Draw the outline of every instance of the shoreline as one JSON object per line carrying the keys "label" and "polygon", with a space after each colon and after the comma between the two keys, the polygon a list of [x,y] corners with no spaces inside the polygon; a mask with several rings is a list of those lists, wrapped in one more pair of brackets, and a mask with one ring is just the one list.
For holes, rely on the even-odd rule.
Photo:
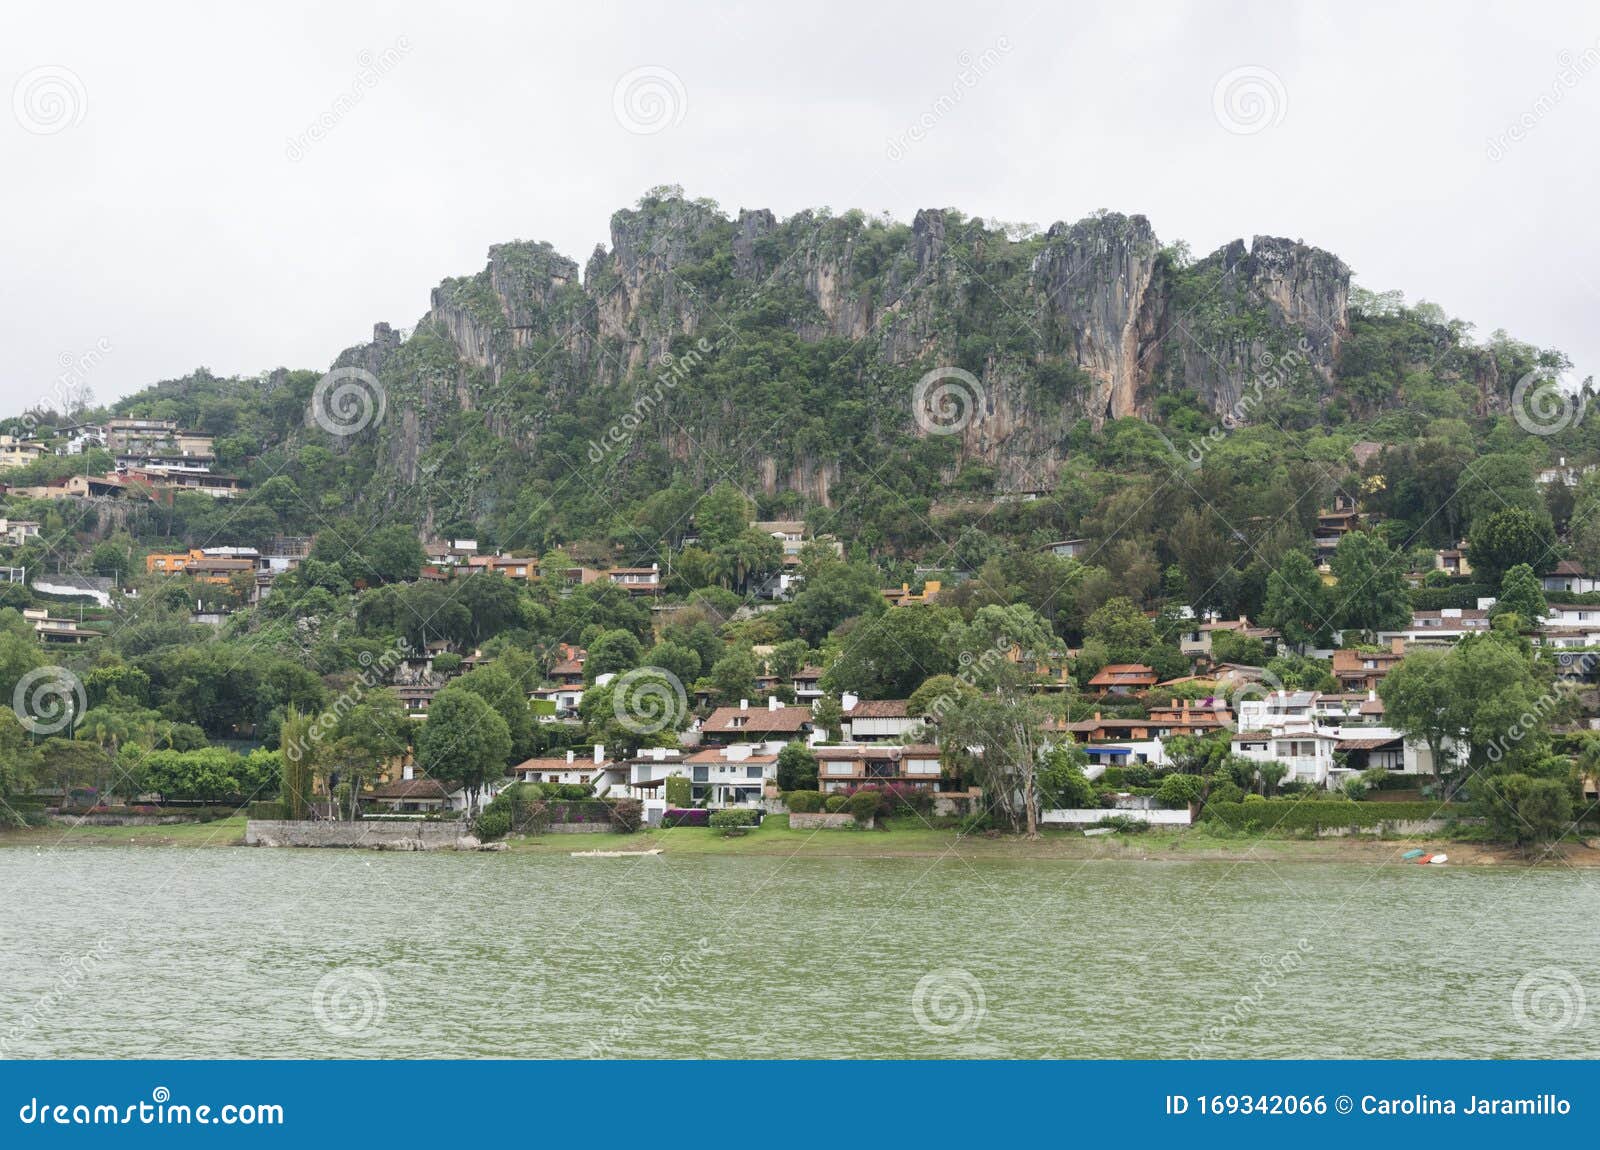
{"label": "shoreline", "polygon": [[[1281,837],[1235,837],[1214,834],[1201,827],[1089,838],[1075,831],[1050,830],[1034,841],[1011,835],[960,836],[948,829],[900,825],[886,831],[796,831],[779,815],[745,836],[730,839],[706,828],[676,828],[666,831],[642,831],[628,836],[513,835],[504,840],[507,854],[570,857],[573,851],[595,849],[635,851],[662,850],[662,856],[722,856],[840,858],[949,858],[964,861],[1106,861],[1278,863],[1390,863],[1415,867],[1399,856],[1419,845],[1448,853],[1448,867],[1600,867],[1600,840],[1564,843],[1531,858],[1513,846],[1426,836],[1405,838],[1347,837],[1312,839]],[[55,826],[0,831],[0,849],[50,850],[59,847],[123,847],[207,849],[244,846],[245,819],[241,816],[204,823],[125,827]]]}

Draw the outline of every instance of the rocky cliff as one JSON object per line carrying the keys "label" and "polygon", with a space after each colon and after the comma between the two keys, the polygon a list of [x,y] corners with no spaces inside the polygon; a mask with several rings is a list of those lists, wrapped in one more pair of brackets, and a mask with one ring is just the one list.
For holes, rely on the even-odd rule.
{"label": "rocky cliff", "polygon": [[[597,248],[583,268],[545,243],[496,244],[483,271],[436,287],[427,314],[404,342],[386,324],[338,361],[371,369],[383,380],[397,409],[383,430],[386,459],[401,482],[417,482],[431,446],[469,412],[481,427],[524,455],[573,447],[548,440],[552,427],[592,426],[672,378],[626,449],[635,458],[652,449],[697,466],[706,452],[771,490],[795,489],[819,503],[853,460],[828,438],[840,410],[878,435],[921,437],[957,432],[958,460],[990,466],[1003,489],[1048,485],[1065,458],[1071,428],[1128,416],[1150,417],[1158,395],[1187,396],[1204,408],[1250,419],[1248,397],[1267,386],[1326,396],[1348,323],[1349,270],[1335,255],[1272,236],[1235,242],[1192,264],[1162,246],[1146,218],[1107,213],[1021,237],[950,210],[921,210],[910,225],[848,213],[805,212],[783,220],[763,208],[730,217],[708,202],[657,193],[612,217],[610,243]],[[929,426],[912,411],[917,380],[938,369],[959,369],[977,382],[969,413],[953,426]],[[812,409],[773,428],[761,408],[791,397],[785,386],[805,389]]]}

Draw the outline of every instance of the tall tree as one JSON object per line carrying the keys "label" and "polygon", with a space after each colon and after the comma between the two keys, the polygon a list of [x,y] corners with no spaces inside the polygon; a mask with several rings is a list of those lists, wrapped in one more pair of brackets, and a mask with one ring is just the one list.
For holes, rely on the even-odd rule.
{"label": "tall tree", "polygon": [[1279,565],[1268,576],[1266,595],[1260,618],[1262,623],[1277,630],[1286,642],[1299,652],[1326,636],[1330,629],[1332,607],[1329,601],[1328,590],[1314,564],[1301,550],[1291,550],[1285,554]]}
{"label": "tall tree", "polygon": [[1336,623],[1340,629],[1359,631],[1370,637],[1375,631],[1402,627],[1411,619],[1411,609],[1405,581],[1403,557],[1388,548],[1378,536],[1357,530],[1341,537],[1330,565],[1337,581],[1331,595]]}
{"label": "tall tree", "polygon": [[458,786],[466,792],[469,816],[476,811],[479,796],[486,787],[504,776],[512,748],[511,736],[505,721],[488,702],[471,690],[452,684],[435,695],[416,741],[417,759],[429,776]]}

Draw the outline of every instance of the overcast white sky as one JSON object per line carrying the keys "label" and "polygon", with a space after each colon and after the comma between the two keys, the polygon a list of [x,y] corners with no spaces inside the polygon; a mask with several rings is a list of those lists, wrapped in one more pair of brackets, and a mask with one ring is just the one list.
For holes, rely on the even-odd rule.
{"label": "overcast white sky", "polygon": [[[1163,241],[1186,239],[1199,255],[1237,236],[1280,233],[1337,251],[1367,288],[1402,288],[1476,324],[1569,352],[1582,376],[1600,364],[1600,231],[1593,226],[1600,119],[1600,6],[1584,2],[1532,5],[1336,3],[808,3],[800,5],[440,3],[304,3],[11,5],[0,51],[0,281],[0,412],[12,414],[48,395],[64,361],[102,349],[86,380],[102,401],[203,365],[222,375],[283,366],[321,368],[380,320],[410,326],[440,278],[479,270],[491,242],[546,238],[581,263],[607,234],[608,215],[661,182],[738,207],[888,210],[902,219],[929,205],[1044,225],[1104,208],[1148,214]],[[616,108],[619,80],[649,68],[668,104]],[[304,135],[320,119],[333,125],[318,141]],[[1230,73],[1238,102],[1217,98]]]}

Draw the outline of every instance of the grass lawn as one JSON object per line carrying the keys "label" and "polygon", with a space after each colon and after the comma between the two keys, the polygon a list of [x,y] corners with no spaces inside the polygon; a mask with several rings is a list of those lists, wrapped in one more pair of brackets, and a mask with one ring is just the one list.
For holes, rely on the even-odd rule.
{"label": "grass lawn", "polygon": [[49,847],[68,845],[112,845],[204,847],[209,846],[234,846],[243,844],[246,819],[240,815],[209,822],[127,827],[82,825],[70,826],[59,824],[15,830],[0,831],[0,847],[15,846]]}

